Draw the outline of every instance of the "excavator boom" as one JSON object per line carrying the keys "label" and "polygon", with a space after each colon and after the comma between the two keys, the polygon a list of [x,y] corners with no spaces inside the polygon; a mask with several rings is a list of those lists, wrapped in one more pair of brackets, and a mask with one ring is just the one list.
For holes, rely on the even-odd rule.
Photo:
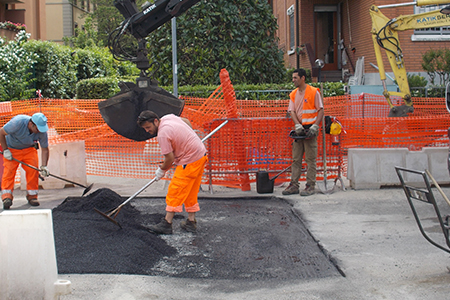
{"label": "excavator boom", "polygon": [[[175,17],[180,15],[201,0],[158,0],[153,3],[146,2],[140,12],[134,0],[115,0],[114,5],[118,9],[125,19],[117,29],[110,34],[109,47],[115,59],[129,60],[135,63],[137,67],[141,72],[135,83],[129,82],[119,82],[120,92],[108,99],[97,104],[105,123],[117,133],[127,138],[138,141],[142,141],[155,137],[137,125],[137,117],[144,110],[151,110],[161,117],[167,114],[181,115],[184,105],[184,101],[176,97],[158,86],[157,82],[150,77],[148,70],[153,64],[149,63],[145,37],[155,30]],[[138,40],[138,47],[135,57],[122,50],[121,39],[126,32]]]}
{"label": "excavator boom", "polygon": [[[373,5],[370,10],[372,22],[372,37],[381,81],[384,89],[383,93],[390,107],[389,117],[399,117],[406,116],[414,111],[409,85],[407,79],[407,75],[403,53],[399,41],[398,32],[413,29],[417,29],[430,28],[444,26],[450,26],[450,16],[438,9],[424,13],[409,15],[402,15],[391,19],[385,16],[380,10],[380,8],[400,6],[405,4],[392,4],[394,5],[377,6]],[[386,54],[400,91],[396,92],[388,91],[386,84],[386,75],[382,55],[382,49]],[[407,3],[407,5],[429,5],[446,3],[450,0],[439,1],[422,0],[414,3]],[[404,104],[400,106],[394,106],[391,100],[391,96],[400,96],[403,100]]]}

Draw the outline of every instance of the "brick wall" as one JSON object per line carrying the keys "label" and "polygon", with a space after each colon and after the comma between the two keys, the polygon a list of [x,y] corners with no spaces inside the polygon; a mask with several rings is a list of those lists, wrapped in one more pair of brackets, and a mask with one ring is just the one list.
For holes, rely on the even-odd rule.
{"label": "brick wall", "polygon": [[[377,73],[377,70],[372,67],[369,63],[377,64],[376,61],[372,39],[371,28],[371,18],[369,12],[371,5],[378,5],[394,4],[400,1],[388,0],[355,0],[341,1],[331,0],[327,1],[312,0],[314,1],[299,0],[299,9],[301,13],[299,17],[300,31],[300,44],[310,43],[314,50],[316,37],[314,35],[314,5],[335,5],[341,3],[341,35],[344,40],[345,45],[350,51],[353,47],[356,52],[349,51],[350,55],[349,59],[355,64],[358,57],[365,56],[365,73]],[[405,62],[407,72],[424,72],[421,66],[422,60],[422,55],[430,49],[450,48],[450,42],[438,41],[411,41],[414,30],[406,30],[399,33],[400,46],[403,51]],[[289,22],[286,12],[290,5],[295,5],[296,0],[273,0],[273,6],[274,14],[278,21],[279,28],[277,32],[280,40],[280,47],[284,49],[286,66],[291,68],[296,67],[297,59],[297,54],[287,55],[287,49],[289,46]],[[393,18],[402,15],[409,15],[414,14],[414,5],[394,8],[386,8],[382,9],[383,14],[389,18]],[[300,67],[309,68],[311,67],[307,56],[299,54]],[[383,54],[382,52],[386,72],[391,72],[390,65],[383,50]]]}

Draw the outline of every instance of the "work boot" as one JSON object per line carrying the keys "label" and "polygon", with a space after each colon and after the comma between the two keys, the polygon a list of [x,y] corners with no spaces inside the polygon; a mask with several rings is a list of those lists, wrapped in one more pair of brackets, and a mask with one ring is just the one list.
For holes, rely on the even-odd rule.
{"label": "work boot", "polygon": [[283,191],[282,192],[283,195],[289,195],[298,194],[299,192],[299,188],[296,186],[292,184],[288,184],[290,185]]}
{"label": "work boot", "polygon": [[148,230],[153,233],[158,234],[172,234],[172,224],[167,222],[167,221],[164,217],[159,224],[153,225],[148,226]]}
{"label": "work boot", "polygon": [[6,210],[10,209],[10,208],[12,205],[12,199],[8,198],[4,198],[6,199],[3,199],[3,209]]}
{"label": "work boot", "polygon": [[309,196],[315,194],[315,186],[306,185],[305,189],[300,192],[300,196]]}
{"label": "work boot", "polygon": [[29,204],[32,206],[39,206],[40,204],[37,200],[37,195],[27,195],[26,198],[27,199]]}
{"label": "work boot", "polygon": [[195,233],[197,229],[197,220],[191,221],[188,219],[183,221],[180,224],[181,228],[188,232],[192,232]]}

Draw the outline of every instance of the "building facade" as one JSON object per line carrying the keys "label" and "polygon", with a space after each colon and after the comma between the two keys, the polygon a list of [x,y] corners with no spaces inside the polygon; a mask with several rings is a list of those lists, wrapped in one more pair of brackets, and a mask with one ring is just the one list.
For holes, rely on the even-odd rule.
{"label": "building facade", "polygon": [[94,5],[88,0],[83,1],[77,0],[72,1],[66,0],[0,0],[0,22],[9,21],[15,23],[25,24],[27,28],[27,32],[31,34],[31,39],[42,40],[47,40],[62,43],[65,36],[69,37],[75,35],[75,28],[83,28],[85,14],[93,11]]}
{"label": "building facade", "polygon": [[[316,69],[313,73],[317,74],[315,63],[316,59],[321,59],[325,63],[322,72],[333,71],[343,74],[347,71],[354,75],[357,59],[364,56],[364,74],[366,84],[380,84],[379,74],[376,68],[377,64],[372,37],[372,23],[369,11],[372,5],[383,6],[411,1],[376,0],[272,0],[273,12],[278,21],[279,28],[277,34],[281,48],[284,52],[286,67],[291,68],[301,67],[308,69]],[[399,31],[399,44],[404,55],[405,67],[408,73],[416,73],[423,72],[422,65],[422,55],[430,49],[450,48],[450,29],[445,27],[430,29],[415,29]],[[405,15],[414,15],[425,11],[443,7],[445,5],[437,6],[420,7],[412,5],[389,7],[380,9],[384,15],[390,19]],[[387,74],[391,73],[390,65],[385,53],[381,53]]]}

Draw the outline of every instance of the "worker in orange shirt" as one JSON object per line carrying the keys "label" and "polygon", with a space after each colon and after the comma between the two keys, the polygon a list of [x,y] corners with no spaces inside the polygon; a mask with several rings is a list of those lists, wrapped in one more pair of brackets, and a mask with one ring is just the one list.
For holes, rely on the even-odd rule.
{"label": "worker in orange shirt", "polygon": [[188,215],[188,219],[181,222],[181,228],[189,232],[197,232],[197,222],[195,216],[200,209],[198,202],[198,193],[200,188],[204,167],[208,159],[206,155],[206,149],[202,141],[193,130],[189,120],[170,114],[164,116],[160,118],[153,111],[145,110],[139,115],[137,123],[141,127],[146,131],[157,138],[164,160],[155,173],[156,181],[164,177],[166,172],[175,164],[176,166],[175,172],[168,188],[168,192],[166,196],[166,214],[159,224],[149,226],[149,231],[158,234],[173,234],[172,223],[175,213],[182,213],[183,205]]}
{"label": "worker in orange shirt", "polygon": [[47,119],[45,115],[41,113],[36,113],[31,116],[25,115],[18,115],[14,117],[0,129],[0,143],[3,150],[3,162],[4,170],[1,184],[2,194],[3,209],[8,209],[12,206],[13,200],[13,192],[16,172],[20,163],[18,161],[37,167],[39,162],[37,150],[40,144],[42,159],[40,172],[24,165],[23,168],[26,173],[26,185],[27,193],[26,197],[30,205],[35,206],[39,206],[38,197],[38,188],[39,172],[44,178],[50,175],[47,165],[49,157],[48,140],[47,132],[48,130]]}

